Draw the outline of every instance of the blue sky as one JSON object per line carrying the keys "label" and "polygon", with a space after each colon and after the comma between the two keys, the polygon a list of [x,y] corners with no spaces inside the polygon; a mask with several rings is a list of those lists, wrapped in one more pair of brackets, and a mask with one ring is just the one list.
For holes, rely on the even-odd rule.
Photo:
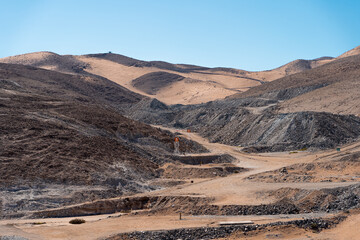
{"label": "blue sky", "polygon": [[176,63],[185,63],[213,67],[231,67],[253,71],[271,69],[298,58],[311,59],[323,56],[337,56],[350,49],[360,45],[360,0],[250,0],[246,1],[234,0],[120,0],[0,0],[0,57],[38,51],[50,51],[62,54],[85,54],[111,51],[117,53],[144,60],[160,60]]}

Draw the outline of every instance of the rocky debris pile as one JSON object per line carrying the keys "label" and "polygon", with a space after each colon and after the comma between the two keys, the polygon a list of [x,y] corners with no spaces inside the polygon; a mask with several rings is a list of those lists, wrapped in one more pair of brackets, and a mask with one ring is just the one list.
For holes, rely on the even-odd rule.
{"label": "rocky debris pile", "polygon": [[223,206],[215,205],[202,206],[195,209],[191,209],[188,214],[195,215],[267,215],[290,214],[297,214],[302,210],[293,203],[287,199],[282,199],[275,203],[270,204],[252,205],[221,205]]}
{"label": "rocky debris pile", "polygon": [[178,240],[180,239],[185,240],[208,239],[213,239],[224,238],[228,237],[232,234],[240,231],[245,233],[257,230],[265,229],[269,227],[278,226],[293,226],[298,228],[311,229],[309,230],[319,231],[330,228],[338,224],[346,218],[343,216],[339,216],[329,219],[308,219],[291,221],[283,222],[278,222],[266,224],[256,225],[227,226],[221,227],[207,227],[184,229],[180,229],[157,231],[134,232],[130,233],[124,233],[113,236],[105,239],[108,240],[118,240],[122,239],[135,240]]}

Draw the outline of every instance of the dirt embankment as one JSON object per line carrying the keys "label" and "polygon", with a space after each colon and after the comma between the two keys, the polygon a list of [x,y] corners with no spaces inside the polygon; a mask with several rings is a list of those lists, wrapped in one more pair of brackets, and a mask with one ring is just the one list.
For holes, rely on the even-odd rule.
{"label": "dirt embankment", "polygon": [[262,197],[272,196],[279,199],[286,199],[291,202],[299,208],[303,212],[326,211],[346,210],[360,207],[360,184],[356,184],[350,186],[331,189],[312,190],[308,190],[292,188],[283,188],[276,190],[268,192],[267,194],[261,193]]}
{"label": "dirt embankment", "polygon": [[181,207],[190,207],[195,208],[201,205],[205,205],[212,200],[200,197],[174,196],[154,196],[148,197],[144,197],[127,197],[112,199],[100,200],[88,203],[56,209],[47,210],[36,212],[30,215],[33,218],[66,217],[102,214],[106,214],[118,212],[128,212],[134,210],[151,210],[154,212],[179,211]]}
{"label": "dirt embankment", "polygon": [[246,169],[230,164],[216,165],[212,166],[212,165],[205,167],[193,167],[184,165],[172,164],[163,167],[162,178],[181,179],[188,179],[205,178],[224,177],[229,175],[239,173],[247,170]]}
{"label": "dirt embankment", "polygon": [[[355,208],[359,208],[360,190],[360,184],[350,186],[331,189],[311,190],[307,190],[288,188],[284,188],[266,193],[261,193],[260,197],[269,197],[280,199],[274,203],[255,205],[212,205],[213,199],[202,197],[180,196],[152,196],[132,197],[102,200],[66,207],[35,212],[30,216],[34,218],[63,217],[68,217],[85,215],[104,214],[119,212],[129,212],[133,214],[152,214],[159,215],[179,213],[180,212],[187,215],[269,215],[305,213],[317,211],[323,211],[330,212]],[[140,212],[131,212],[135,210],[143,210]]]}
{"label": "dirt embankment", "polygon": [[353,153],[346,153],[342,154],[338,153],[342,156],[337,158],[324,161],[318,161],[311,163],[307,163],[297,164],[282,168],[274,171],[270,171],[249,176],[247,179],[252,181],[261,182],[295,182],[358,182],[360,179],[360,152]]}

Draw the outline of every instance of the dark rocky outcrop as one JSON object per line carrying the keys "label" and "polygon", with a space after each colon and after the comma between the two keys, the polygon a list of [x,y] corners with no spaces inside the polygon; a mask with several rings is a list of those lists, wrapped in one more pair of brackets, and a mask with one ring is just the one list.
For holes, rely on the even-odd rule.
{"label": "dark rocky outcrop", "polygon": [[122,239],[137,240],[143,239],[150,240],[166,239],[167,240],[176,240],[181,239],[185,240],[208,239],[215,239],[226,238],[233,234],[237,232],[241,232],[246,233],[258,230],[261,230],[276,226],[290,226],[307,229],[315,231],[319,231],[330,228],[338,224],[343,221],[347,217],[341,216],[328,219],[314,218],[316,219],[307,219],[290,221],[278,222],[271,223],[258,225],[243,225],[235,226],[213,227],[206,227],[196,228],[167,230],[157,231],[144,231],[140,232],[124,233],[113,236],[105,239],[110,240],[118,240]]}

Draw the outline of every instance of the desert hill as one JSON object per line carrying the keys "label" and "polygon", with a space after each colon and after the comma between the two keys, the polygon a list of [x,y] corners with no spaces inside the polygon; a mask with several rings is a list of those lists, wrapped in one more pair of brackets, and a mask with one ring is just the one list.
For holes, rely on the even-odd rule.
{"label": "desert hill", "polygon": [[322,66],[285,77],[263,85],[253,88],[246,92],[228,97],[232,98],[264,97],[284,101],[278,105],[281,113],[306,111],[329,112],[339,114],[351,114],[360,115],[360,109],[357,107],[360,103],[360,97],[359,93],[360,87],[359,83],[360,75],[360,55],[355,55],[356,51],[351,51],[348,57],[342,56]]}
{"label": "desert hill", "polygon": [[346,52],[338,57],[336,58],[342,58],[350,56],[359,55],[360,53],[360,46],[356,47]]}
{"label": "desert hill", "polygon": [[[0,60],[0,62],[29,65],[65,73],[104,77],[132,91],[149,97],[153,97],[167,104],[197,104],[224,98],[237,93],[243,93],[251,88],[282,77],[317,67],[334,60],[332,57],[325,57],[312,60],[296,60],[280,67],[272,70],[253,72],[229,68],[210,68],[198,66],[182,64],[173,64],[161,61],[144,61],[135,59],[118,54],[111,53],[91,54],[79,56],[65,55],[64,56],[49,52],[38,52],[4,58]],[[148,91],[144,79],[150,79],[151,84],[158,81],[152,74],[150,78],[148,74],[157,72],[169,73],[168,78],[160,77],[160,82],[165,84],[158,84],[158,88],[156,92]],[[172,74],[180,75],[179,81],[173,81]],[[134,84],[134,80],[141,78],[141,83]]]}
{"label": "desert hill", "polygon": [[[59,73],[61,72],[47,70],[35,67],[13,64],[6,64],[0,63],[0,73],[3,80],[16,78],[16,82],[11,85],[17,86],[18,89],[25,89],[29,92],[44,95],[42,94],[47,94],[51,96],[65,98],[71,100],[76,100],[84,102],[101,103],[105,105],[110,105],[115,107],[122,104],[127,104],[136,103],[143,99],[143,96],[132,92],[121,86],[101,77],[69,74]],[[8,86],[12,81],[6,83]]]}
{"label": "desert hill", "polygon": [[[161,173],[159,166],[165,162],[173,161],[168,156],[174,152],[173,142],[175,135],[171,133],[125,117],[119,113],[119,107],[137,103],[142,97],[127,90],[110,81],[100,78],[71,75],[29,66],[1,63],[0,68],[0,143],[0,186],[2,210],[7,214],[35,209],[49,208],[104,197],[108,197],[154,189],[147,181],[159,177]],[[180,150],[184,152],[205,152],[205,148],[196,143],[183,139]],[[30,198],[31,191],[38,192]],[[52,197],[46,195],[52,190]]]}
{"label": "desert hill", "polygon": [[55,53],[49,52],[34,52],[36,53],[31,53],[20,55],[12,56],[5,58],[1,59],[1,63],[7,63],[27,65],[56,71],[67,73],[84,73],[83,71],[87,66],[86,64],[76,59],[75,57],[66,55],[62,56]]}

